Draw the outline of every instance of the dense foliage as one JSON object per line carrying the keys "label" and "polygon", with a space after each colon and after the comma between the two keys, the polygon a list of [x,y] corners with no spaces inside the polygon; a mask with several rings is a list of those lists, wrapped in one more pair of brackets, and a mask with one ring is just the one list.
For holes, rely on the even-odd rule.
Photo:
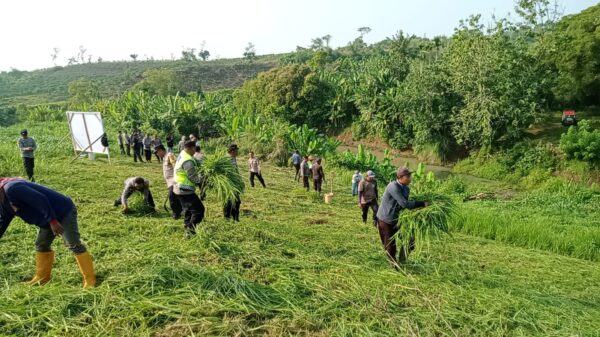
{"label": "dense foliage", "polygon": [[16,122],[17,119],[16,108],[11,106],[0,106],[0,126],[6,126],[11,125]]}
{"label": "dense foliage", "polygon": [[289,65],[260,74],[256,79],[247,81],[241,89],[236,93],[235,104],[240,112],[252,114],[258,113],[270,117],[280,118],[297,125],[307,124],[312,127],[320,127],[324,129],[329,119],[331,107],[330,102],[333,96],[333,89],[306,65]]}
{"label": "dense foliage", "polygon": [[587,121],[581,121],[578,126],[571,126],[568,131],[568,132],[562,135],[560,141],[560,148],[568,157],[585,161],[597,166],[600,165],[600,130],[591,128]]}
{"label": "dense foliage", "polygon": [[392,158],[387,148],[384,152],[384,156],[382,160],[378,160],[372,152],[365,150],[363,144],[358,144],[356,155],[349,150],[348,150],[335,156],[333,159],[333,163],[339,167],[351,170],[357,170],[364,173],[369,170],[371,170],[375,173],[379,180],[386,183],[394,179],[396,170],[396,166],[392,162]]}
{"label": "dense foliage", "polygon": [[578,14],[564,17],[560,22],[541,39],[538,47],[541,55],[540,60],[550,68],[556,79],[553,91],[560,103],[578,106],[595,105],[600,105],[600,60],[598,56],[600,52],[600,3],[585,10]]}

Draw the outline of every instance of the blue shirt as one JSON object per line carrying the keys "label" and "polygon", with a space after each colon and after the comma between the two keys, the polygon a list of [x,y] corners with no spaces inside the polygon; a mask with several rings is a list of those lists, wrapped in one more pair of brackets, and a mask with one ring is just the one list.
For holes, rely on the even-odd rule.
{"label": "blue shirt", "polygon": [[377,212],[377,219],[391,225],[397,225],[398,220],[401,209],[412,209],[422,207],[424,206],[424,202],[418,201],[409,201],[410,187],[401,184],[396,180],[388,184],[382,197],[381,204]]}
{"label": "blue shirt", "polygon": [[0,236],[1,238],[15,215],[19,217],[25,222],[43,228],[49,228],[50,222],[54,220],[61,220],[76,207],[70,198],[46,187],[38,184],[20,180],[9,182],[4,186],[5,196],[4,200],[0,206]]}
{"label": "blue shirt", "polygon": [[301,156],[299,154],[295,153],[292,155],[292,159],[291,159],[293,164],[296,165],[300,165],[300,164],[302,160]]}

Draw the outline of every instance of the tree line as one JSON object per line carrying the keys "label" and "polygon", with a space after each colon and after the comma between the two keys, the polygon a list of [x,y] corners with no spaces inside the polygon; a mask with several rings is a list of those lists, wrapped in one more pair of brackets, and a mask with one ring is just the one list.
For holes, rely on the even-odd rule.
{"label": "tree line", "polygon": [[[93,106],[99,110],[115,107],[115,112],[107,112],[116,123],[142,124],[153,127],[185,129],[200,126],[206,136],[228,136],[222,125],[233,122],[231,116],[252,119],[260,117],[267,121],[307,127],[330,136],[350,127],[354,138],[379,137],[395,148],[412,148],[416,153],[444,160],[473,151],[491,152],[511,147],[522,139],[526,129],[550,111],[566,108],[581,108],[600,105],[600,60],[597,56],[600,49],[600,5],[593,6],[577,14],[561,18],[549,0],[520,0],[516,2],[517,20],[496,19],[487,27],[482,24],[481,15],[474,15],[460,22],[453,35],[448,37],[423,38],[401,32],[383,41],[368,46],[363,37],[371,31],[369,27],[359,27],[357,38],[341,48],[333,49],[329,46],[331,35],[315,38],[309,47],[300,47],[280,59],[280,66],[245,82],[241,88],[231,91],[203,93],[200,81],[185,80],[171,69],[149,69],[130,90],[118,98],[104,99],[96,95],[93,80],[82,80],[70,84],[71,105],[82,108]],[[244,55],[249,58],[255,57],[254,45],[249,44]],[[155,108],[137,106],[140,102],[162,102]],[[174,101],[187,102],[187,108],[170,104]]]}

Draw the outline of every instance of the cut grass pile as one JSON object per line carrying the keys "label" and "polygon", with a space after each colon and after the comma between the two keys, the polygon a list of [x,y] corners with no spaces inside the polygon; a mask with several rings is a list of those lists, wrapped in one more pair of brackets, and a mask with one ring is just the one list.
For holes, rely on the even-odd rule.
{"label": "cut grass pile", "polygon": [[[247,188],[242,198],[241,223],[226,222],[222,218],[220,201],[212,194],[207,197],[207,216],[193,240],[184,239],[181,221],[174,221],[163,211],[153,216],[123,215],[111,203],[120,193],[122,182],[127,176],[142,175],[150,179],[157,204],[167,196],[159,164],[137,164],[118,155],[110,165],[103,160],[79,160],[70,165],[69,149],[56,149],[57,159],[40,150],[37,174],[39,181],[71,196],[78,206],[82,237],[93,255],[99,279],[99,287],[89,290],[81,289],[81,278],[72,255],[56,241],[57,258],[51,282],[43,287],[28,287],[21,282],[33,274],[35,229],[18,221],[14,222],[0,241],[0,336],[198,336],[202,335],[273,336],[395,336],[400,335],[443,336],[592,336],[600,332],[600,269],[597,262],[563,256],[544,251],[525,249],[458,233],[433,242],[398,273],[388,266],[375,228],[361,224],[360,213],[344,179],[335,179],[333,204],[324,204],[314,194],[302,191],[291,170],[264,165],[263,172],[268,188]],[[2,155],[16,150],[15,137],[5,137],[7,131],[16,135],[19,128],[0,129]],[[9,163],[1,163],[1,174],[22,172],[18,158],[8,157]],[[464,214],[480,205],[492,212],[493,202],[472,202],[464,205]],[[33,135],[43,141],[42,128],[31,127]],[[510,207],[529,207],[516,202]]]}

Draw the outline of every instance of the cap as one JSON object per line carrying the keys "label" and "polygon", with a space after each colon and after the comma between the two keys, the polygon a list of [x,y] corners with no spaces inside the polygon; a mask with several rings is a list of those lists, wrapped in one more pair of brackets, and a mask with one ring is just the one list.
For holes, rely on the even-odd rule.
{"label": "cap", "polygon": [[24,130],[21,130],[20,134],[23,135],[28,134],[28,133],[27,129],[22,129]]}
{"label": "cap", "polygon": [[414,172],[410,171],[407,167],[401,167],[403,168],[399,168],[396,173],[396,176],[399,178],[403,176],[409,176]]}
{"label": "cap", "polygon": [[161,144],[162,145],[158,145],[154,148],[154,152],[156,155],[157,151],[161,150],[166,151],[165,147]]}
{"label": "cap", "polygon": [[230,144],[228,147],[228,151],[238,150],[240,148],[236,145],[238,144],[232,143],[234,144]]}
{"label": "cap", "polygon": [[368,176],[366,177],[375,177],[375,173],[371,170],[367,171],[366,175]]}

